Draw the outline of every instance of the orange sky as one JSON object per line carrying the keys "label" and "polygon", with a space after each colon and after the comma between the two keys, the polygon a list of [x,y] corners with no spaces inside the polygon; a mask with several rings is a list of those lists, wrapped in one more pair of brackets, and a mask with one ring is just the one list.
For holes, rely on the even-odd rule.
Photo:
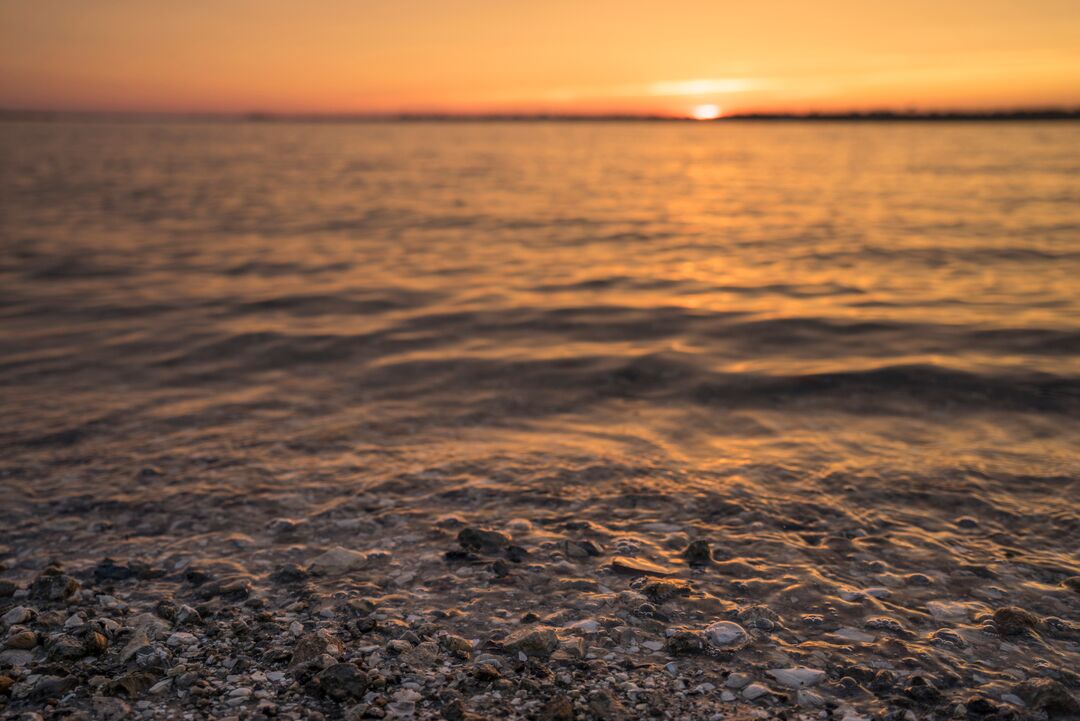
{"label": "orange sky", "polygon": [[723,111],[898,108],[947,109],[1080,105],[1080,0],[455,0],[0,0],[0,107],[73,110],[339,112],[624,112],[689,114],[698,105],[715,105]]}

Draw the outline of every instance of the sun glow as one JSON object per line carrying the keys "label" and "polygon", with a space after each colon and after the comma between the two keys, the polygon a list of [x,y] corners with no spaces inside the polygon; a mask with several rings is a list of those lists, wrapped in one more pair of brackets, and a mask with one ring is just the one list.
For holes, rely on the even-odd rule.
{"label": "sun glow", "polygon": [[696,120],[712,120],[721,116],[722,112],[720,107],[714,104],[702,104],[694,107],[691,112],[691,117]]}

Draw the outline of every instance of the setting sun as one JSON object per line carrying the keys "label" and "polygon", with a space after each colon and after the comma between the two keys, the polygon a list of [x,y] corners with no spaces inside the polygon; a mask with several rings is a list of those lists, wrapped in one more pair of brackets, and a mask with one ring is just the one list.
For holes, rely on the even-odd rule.
{"label": "setting sun", "polygon": [[691,117],[696,120],[713,120],[718,118],[722,113],[720,107],[714,104],[705,104],[696,106],[691,110]]}

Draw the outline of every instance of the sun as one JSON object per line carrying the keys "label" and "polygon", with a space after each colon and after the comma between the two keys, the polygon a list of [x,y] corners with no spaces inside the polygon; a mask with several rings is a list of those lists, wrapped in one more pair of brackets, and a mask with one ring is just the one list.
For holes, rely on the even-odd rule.
{"label": "sun", "polygon": [[719,117],[722,112],[720,107],[714,104],[702,104],[694,107],[691,112],[691,117],[696,120],[713,120]]}

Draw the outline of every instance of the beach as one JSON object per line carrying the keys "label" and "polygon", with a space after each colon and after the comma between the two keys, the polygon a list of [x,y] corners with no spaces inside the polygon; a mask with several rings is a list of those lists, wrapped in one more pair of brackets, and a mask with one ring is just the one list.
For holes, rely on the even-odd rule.
{"label": "beach", "polygon": [[1080,123],[346,123],[57,121],[0,123],[0,716],[5,718],[362,719],[1058,719],[1080,714]]}

